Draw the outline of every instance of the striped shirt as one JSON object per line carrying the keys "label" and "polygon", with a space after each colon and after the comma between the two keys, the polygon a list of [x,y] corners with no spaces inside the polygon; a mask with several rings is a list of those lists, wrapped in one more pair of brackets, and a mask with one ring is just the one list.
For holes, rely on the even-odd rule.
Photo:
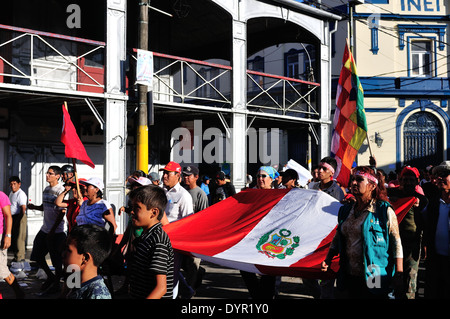
{"label": "striped shirt", "polygon": [[166,299],[172,299],[173,291],[173,281],[174,255],[171,243],[169,237],[162,228],[161,224],[157,223],[133,241],[134,251],[129,261],[130,289],[130,295],[134,298],[142,299],[147,297],[156,286],[156,275],[161,274],[166,276],[167,291],[163,298]]}
{"label": "striped shirt", "polygon": [[[48,186],[44,189],[43,194],[43,205],[44,215],[43,224],[41,230],[45,233],[49,233],[58,217],[58,216],[62,209],[56,206],[55,203],[56,198],[66,189],[60,184],[53,186]],[[64,220],[62,219],[56,229],[54,233],[60,233],[64,232]]]}

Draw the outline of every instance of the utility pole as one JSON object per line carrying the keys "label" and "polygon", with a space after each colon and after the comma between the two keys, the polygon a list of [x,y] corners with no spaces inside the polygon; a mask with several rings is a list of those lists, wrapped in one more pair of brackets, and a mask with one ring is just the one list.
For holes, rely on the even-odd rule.
{"label": "utility pole", "polygon": [[356,5],[360,5],[365,3],[365,0],[351,0],[348,2],[349,22],[349,34],[350,50],[355,57],[354,46],[354,14]]}
{"label": "utility pole", "polygon": [[[148,149],[149,145],[148,138],[148,126],[147,103],[147,95],[148,87],[138,83],[138,95],[139,97],[138,116],[137,149],[137,163],[136,168],[143,171],[147,174],[148,172]],[[148,10],[149,0],[138,0],[140,12],[139,15],[139,23],[138,27],[139,31],[139,39],[138,48],[144,50],[148,50]]]}

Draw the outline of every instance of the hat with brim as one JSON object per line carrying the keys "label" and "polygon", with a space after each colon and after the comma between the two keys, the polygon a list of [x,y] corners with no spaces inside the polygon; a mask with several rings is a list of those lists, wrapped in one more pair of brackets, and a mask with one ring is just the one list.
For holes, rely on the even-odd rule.
{"label": "hat with brim", "polygon": [[226,177],[225,173],[223,171],[219,171],[216,175],[216,176],[215,178],[220,180],[224,180]]}
{"label": "hat with brim", "polygon": [[146,177],[141,177],[137,178],[131,177],[128,180],[128,182],[132,184],[135,183],[136,183],[142,186],[146,186],[151,184],[151,180]]}
{"label": "hat with brim", "polygon": [[180,165],[181,164],[179,164],[175,162],[171,161],[163,168],[159,169],[159,171],[163,171],[163,170],[167,171],[171,171],[181,173],[182,169]]}
{"label": "hat with brim", "polygon": [[152,181],[159,181],[160,179],[159,174],[155,172],[151,172],[148,176],[148,178]]}
{"label": "hat with brim", "polygon": [[432,174],[435,175],[439,175],[444,173],[446,174],[450,174],[450,161],[445,161],[440,164],[441,165],[435,166],[432,170]]}
{"label": "hat with brim", "polygon": [[186,175],[190,175],[194,174],[195,175],[199,175],[199,169],[195,166],[186,166],[188,167],[184,167],[182,173]]}
{"label": "hat with brim", "polygon": [[103,182],[100,178],[96,177],[92,177],[85,181],[79,181],[80,183],[81,184],[86,186],[87,187],[90,185],[92,185],[97,188],[102,192],[103,192],[104,186]]}
{"label": "hat with brim", "polygon": [[402,170],[400,174],[400,177],[401,179],[404,175],[409,174],[413,175],[417,178],[419,178],[420,174],[417,168],[409,166],[405,166]]}

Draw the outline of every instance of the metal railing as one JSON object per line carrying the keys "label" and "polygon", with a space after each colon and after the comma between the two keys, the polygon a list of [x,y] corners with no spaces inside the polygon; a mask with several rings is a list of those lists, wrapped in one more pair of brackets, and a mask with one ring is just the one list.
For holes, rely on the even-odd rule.
{"label": "metal railing", "polygon": [[[202,61],[154,52],[154,63],[153,96],[155,102],[172,102],[231,108],[232,67],[226,65]],[[248,70],[247,71],[247,109],[258,112],[300,117],[319,118],[319,113],[316,107],[319,83]]]}
{"label": "metal railing", "polygon": [[155,67],[153,83],[153,95],[155,100],[198,104],[212,106],[231,107],[231,67],[224,65],[170,55],[154,52],[155,62]]}
{"label": "metal railing", "polygon": [[[0,25],[0,82],[4,83],[25,85],[48,88],[49,90],[56,89],[76,90],[103,93],[104,89],[103,79],[104,69],[103,61],[105,43],[57,34],[4,25]],[[101,63],[90,63],[92,58],[98,57]]]}
{"label": "metal railing", "polygon": [[[60,89],[72,91],[104,93],[104,68],[105,43],[103,42],[15,27],[0,24],[0,86],[7,84],[16,84],[44,88],[49,91]],[[160,53],[153,52],[154,59],[153,92],[153,100],[157,103],[178,103],[200,107],[216,107],[224,109],[232,109],[232,67],[228,65],[203,61]],[[247,70],[247,96],[246,107],[248,111],[317,119],[319,115],[316,106],[320,84],[282,76]],[[135,79],[129,79],[129,86],[133,85]],[[133,50],[132,57],[136,60],[136,50]]]}
{"label": "metal railing", "polygon": [[[318,98],[314,95],[320,86],[319,83],[312,82],[253,71],[247,70],[247,74],[249,81],[253,89],[248,91],[247,109],[263,112],[274,112],[283,115],[287,115],[313,117],[318,117],[319,113],[316,109],[315,104]],[[258,76],[259,82],[254,78]]]}

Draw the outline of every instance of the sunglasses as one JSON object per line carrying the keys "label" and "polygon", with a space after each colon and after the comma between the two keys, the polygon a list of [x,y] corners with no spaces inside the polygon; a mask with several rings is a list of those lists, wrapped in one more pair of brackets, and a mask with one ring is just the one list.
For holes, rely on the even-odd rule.
{"label": "sunglasses", "polygon": [[351,179],[357,182],[360,182],[364,181],[365,178],[361,176],[355,176]]}
{"label": "sunglasses", "polygon": [[268,177],[268,175],[262,174],[257,174],[257,176],[256,174],[257,178],[264,178]]}

